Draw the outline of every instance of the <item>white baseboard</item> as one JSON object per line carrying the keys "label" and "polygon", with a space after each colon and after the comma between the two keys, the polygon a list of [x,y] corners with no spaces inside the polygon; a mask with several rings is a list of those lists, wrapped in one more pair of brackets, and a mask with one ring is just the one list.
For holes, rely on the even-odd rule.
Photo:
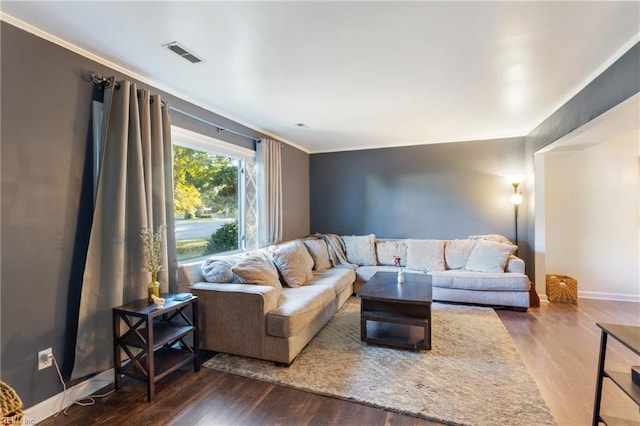
{"label": "white baseboard", "polygon": [[613,293],[584,291],[578,291],[578,298],[591,299],[608,300],[617,301],[636,302],[640,302],[640,295],[636,294]]}
{"label": "white baseboard", "polygon": [[69,406],[76,400],[89,396],[110,383],[114,383],[114,369],[109,369],[78,384],[67,390],[66,395],[62,392],[29,408],[24,410],[24,424],[36,424],[57,413],[62,408],[63,409]]}

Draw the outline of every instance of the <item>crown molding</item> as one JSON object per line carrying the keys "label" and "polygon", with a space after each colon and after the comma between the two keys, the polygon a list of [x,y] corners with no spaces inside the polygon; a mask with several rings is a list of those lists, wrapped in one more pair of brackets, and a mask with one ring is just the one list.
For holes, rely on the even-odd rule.
{"label": "crown molding", "polygon": [[279,140],[308,154],[311,152],[307,149],[282,137],[253,125],[222,111],[220,111],[210,105],[186,95],[175,89],[146,76],[131,70],[122,65],[100,56],[30,24],[0,10],[0,20],[12,25],[31,34],[55,44],[84,57],[112,69],[129,77],[144,83],[203,109],[235,122],[245,127],[260,133],[271,138]]}

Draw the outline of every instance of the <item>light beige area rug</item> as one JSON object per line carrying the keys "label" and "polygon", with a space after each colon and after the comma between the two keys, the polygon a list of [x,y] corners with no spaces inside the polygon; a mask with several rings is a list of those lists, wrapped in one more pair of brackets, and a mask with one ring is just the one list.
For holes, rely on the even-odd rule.
{"label": "light beige area rug", "polygon": [[551,425],[556,424],[535,383],[519,355],[507,331],[493,309],[434,303],[433,308],[432,351],[416,352],[368,346],[360,341],[360,300],[352,297],[298,356],[289,368],[279,367],[270,362],[219,353],[204,364],[205,367],[320,394],[360,403],[451,425]]}

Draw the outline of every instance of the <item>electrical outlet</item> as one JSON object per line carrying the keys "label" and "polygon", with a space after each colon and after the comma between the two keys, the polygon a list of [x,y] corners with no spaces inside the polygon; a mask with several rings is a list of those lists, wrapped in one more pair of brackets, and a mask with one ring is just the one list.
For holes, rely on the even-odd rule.
{"label": "electrical outlet", "polygon": [[48,348],[39,352],[38,353],[38,370],[41,370],[52,366],[53,362],[53,355],[52,348]]}

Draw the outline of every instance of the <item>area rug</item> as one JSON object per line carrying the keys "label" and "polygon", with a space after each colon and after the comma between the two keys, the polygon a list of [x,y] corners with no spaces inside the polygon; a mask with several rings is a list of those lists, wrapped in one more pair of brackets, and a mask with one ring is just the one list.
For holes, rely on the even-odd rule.
{"label": "area rug", "polygon": [[556,424],[535,383],[519,355],[508,333],[493,309],[434,303],[432,311],[432,350],[417,352],[368,346],[360,341],[360,300],[352,297],[345,304],[298,356],[289,368],[277,367],[271,362],[224,354],[218,354],[204,364],[205,367],[315,393],[361,403],[404,414],[452,425],[551,425]]}

